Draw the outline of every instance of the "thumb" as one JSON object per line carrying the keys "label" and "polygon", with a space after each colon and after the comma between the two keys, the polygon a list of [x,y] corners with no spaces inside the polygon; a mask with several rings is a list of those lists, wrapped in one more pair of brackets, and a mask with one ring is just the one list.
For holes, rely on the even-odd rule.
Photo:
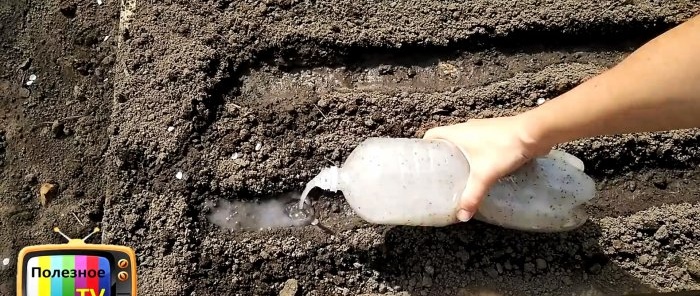
{"label": "thumb", "polygon": [[458,219],[462,222],[470,220],[477,211],[482,200],[488,192],[490,186],[488,181],[480,177],[474,175],[470,176],[460,201],[460,209],[457,215]]}

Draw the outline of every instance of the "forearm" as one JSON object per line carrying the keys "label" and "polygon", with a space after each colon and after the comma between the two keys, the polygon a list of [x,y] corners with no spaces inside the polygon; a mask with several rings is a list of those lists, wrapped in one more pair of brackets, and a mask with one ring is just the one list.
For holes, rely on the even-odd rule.
{"label": "forearm", "polygon": [[601,135],[643,132],[700,127],[700,17],[696,17],[649,42],[636,51],[615,67],[585,82],[568,92],[532,110],[519,115],[522,120],[527,136],[535,143],[548,149],[557,144],[577,139]]}

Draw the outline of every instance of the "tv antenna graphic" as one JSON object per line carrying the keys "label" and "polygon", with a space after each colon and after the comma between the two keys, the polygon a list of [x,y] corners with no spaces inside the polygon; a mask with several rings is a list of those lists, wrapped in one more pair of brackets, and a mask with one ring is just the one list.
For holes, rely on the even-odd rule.
{"label": "tv antenna graphic", "polygon": [[58,227],[53,227],[53,231],[59,234],[65,238],[68,242],[68,244],[83,244],[87,243],[85,241],[93,235],[98,232],[100,232],[100,227],[96,227],[92,230],[94,231],[82,239],[72,239],[63,233],[62,233]]}

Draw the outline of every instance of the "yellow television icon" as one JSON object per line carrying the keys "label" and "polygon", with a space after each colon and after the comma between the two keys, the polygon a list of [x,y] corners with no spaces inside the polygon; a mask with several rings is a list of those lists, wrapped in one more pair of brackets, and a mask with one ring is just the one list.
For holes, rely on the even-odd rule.
{"label": "yellow television icon", "polygon": [[65,244],[52,244],[29,246],[22,249],[19,254],[18,259],[16,288],[18,296],[119,296],[137,296],[136,258],[133,249],[124,246],[84,243],[90,236],[100,231],[97,227],[91,234],[82,239],[72,239],[65,235],[57,227],[53,229],[69,241]]}

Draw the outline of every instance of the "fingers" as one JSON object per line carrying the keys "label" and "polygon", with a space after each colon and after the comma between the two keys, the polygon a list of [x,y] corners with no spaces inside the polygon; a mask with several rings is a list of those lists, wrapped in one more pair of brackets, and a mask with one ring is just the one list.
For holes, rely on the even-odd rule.
{"label": "fingers", "polygon": [[460,201],[460,209],[457,215],[458,219],[463,222],[470,220],[477,211],[481,202],[488,192],[489,188],[489,183],[482,178],[472,175],[468,180],[465,190]]}

